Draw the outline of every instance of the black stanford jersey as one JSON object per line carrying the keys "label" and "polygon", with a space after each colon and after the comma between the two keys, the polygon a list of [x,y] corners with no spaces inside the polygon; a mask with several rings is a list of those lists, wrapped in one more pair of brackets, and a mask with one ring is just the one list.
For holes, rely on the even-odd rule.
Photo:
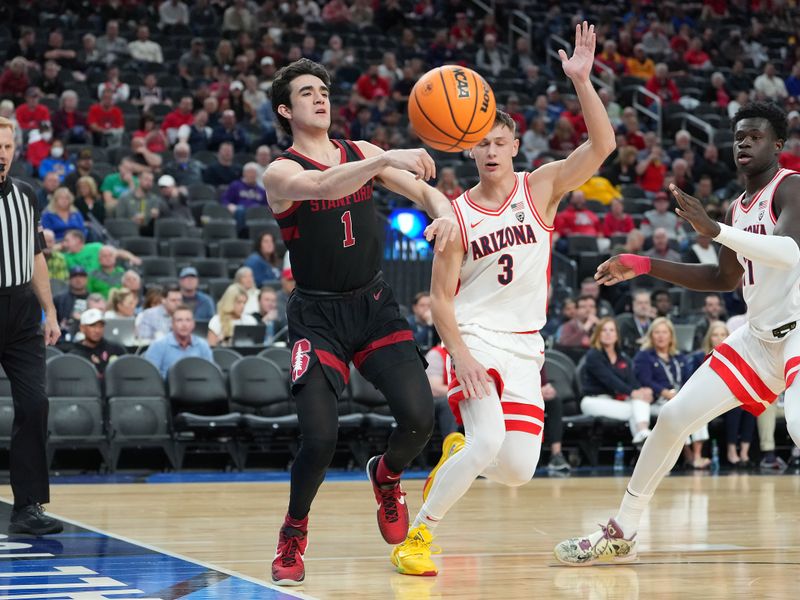
{"label": "black stanford jersey", "polygon": [[[363,287],[373,279],[380,269],[382,233],[373,199],[373,183],[371,179],[353,194],[334,200],[312,200],[296,201],[284,212],[275,214],[284,241],[290,253],[292,273],[300,289],[333,292],[345,292]],[[364,155],[354,142],[347,140],[330,140],[341,151],[341,164],[364,159]],[[278,159],[293,160],[307,170],[325,170],[330,168],[289,148]]]}

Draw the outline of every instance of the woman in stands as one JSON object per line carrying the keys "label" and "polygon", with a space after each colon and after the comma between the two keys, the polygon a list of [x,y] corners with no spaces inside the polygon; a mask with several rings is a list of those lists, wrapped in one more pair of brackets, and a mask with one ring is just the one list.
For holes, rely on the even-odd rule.
{"label": "woman in stands", "polygon": [[276,249],[275,241],[272,233],[264,232],[259,237],[254,245],[254,251],[248,256],[244,262],[244,266],[249,267],[252,271],[256,286],[260,287],[266,282],[279,282],[281,271],[283,266],[282,261],[277,254]]}
{"label": "woman in stands", "polygon": [[[637,379],[642,385],[649,387],[653,390],[654,401],[653,408],[657,411],[662,404],[672,399],[691,374],[693,365],[692,358],[679,353],[674,328],[670,320],[660,316],[653,321],[645,334],[641,349],[634,358],[634,372]],[[692,451],[687,454],[687,461],[696,469],[703,469],[709,466],[710,460],[702,456],[703,442],[709,439],[708,428],[704,425],[687,439],[687,450],[690,443]]]}
{"label": "woman in stands", "polygon": [[106,216],[105,203],[97,188],[97,184],[93,177],[88,175],[79,178],[76,183],[76,193],[75,206],[81,214],[85,221],[90,219],[90,213],[100,224],[104,223]]}
{"label": "woman in stands", "polygon": [[124,287],[119,288],[110,289],[108,300],[108,306],[111,308],[105,312],[104,319],[114,319],[133,318],[135,317],[138,299],[132,291]]}
{"label": "woman in stands", "polygon": [[244,309],[244,313],[251,314],[259,311],[259,289],[255,283],[253,270],[246,266],[242,266],[236,272],[234,278],[234,282],[243,288],[247,297],[247,301]]}
{"label": "woman in stands", "polygon": [[74,205],[74,199],[73,195],[67,187],[59,187],[53,193],[52,199],[43,213],[41,217],[41,224],[43,228],[53,230],[57,242],[62,242],[65,232],[72,229],[80,230],[86,237],[87,231],[83,217]]}
{"label": "woman in stands", "polygon": [[581,409],[584,414],[620,420],[629,422],[634,444],[642,444],[651,431],[649,427],[653,394],[652,389],[639,385],[633,370],[633,360],[619,350],[619,335],[616,323],[612,317],[604,317],[596,326],[590,340],[590,349],[584,357],[580,375],[584,397],[581,402]]}
{"label": "woman in stands", "polygon": [[220,345],[227,346],[231,345],[234,327],[238,325],[256,325],[257,321],[253,316],[244,312],[247,301],[247,294],[243,287],[235,283],[227,288],[217,305],[217,313],[208,323],[208,344],[213,347]]}

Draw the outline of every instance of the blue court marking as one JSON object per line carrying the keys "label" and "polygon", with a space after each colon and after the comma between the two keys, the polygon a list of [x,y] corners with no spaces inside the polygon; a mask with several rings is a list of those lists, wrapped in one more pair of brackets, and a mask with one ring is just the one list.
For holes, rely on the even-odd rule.
{"label": "blue court marking", "polygon": [[[105,532],[52,514],[64,522],[65,530],[61,534],[37,538],[23,535],[0,535],[0,597],[19,600],[47,599],[57,600],[291,600],[298,598],[313,600],[310,596],[268,584],[261,581],[132,540]],[[0,501],[0,522],[7,522],[10,515],[10,505]]]}

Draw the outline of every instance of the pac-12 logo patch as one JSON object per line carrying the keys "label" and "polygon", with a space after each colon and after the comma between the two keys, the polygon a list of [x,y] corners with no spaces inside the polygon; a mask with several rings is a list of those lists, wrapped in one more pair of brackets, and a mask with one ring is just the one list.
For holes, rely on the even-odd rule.
{"label": "pac-12 logo patch", "polygon": [[310,361],[310,357],[311,345],[308,339],[301,339],[296,342],[293,347],[291,359],[292,371],[292,383],[296,382],[308,369]]}

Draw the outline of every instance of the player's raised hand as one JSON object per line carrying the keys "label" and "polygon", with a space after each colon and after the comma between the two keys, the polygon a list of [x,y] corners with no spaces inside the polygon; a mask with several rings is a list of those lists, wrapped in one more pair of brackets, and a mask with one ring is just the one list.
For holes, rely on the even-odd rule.
{"label": "player's raised hand", "polygon": [[429,243],[435,239],[435,251],[443,252],[447,244],[459,241],[460,235],[458,223],[454,215],[446,215],[437,218],[432,221],[424,231],[425,238]]}
{"label": "player's raised hand", "polygon": [[594,277],[598,284],[610,286],[632,278],[637,275],[636,271],[633,266],[624,264],[620,257],[627,256],[634,256],[632,255],[620,255],[613,257],[599,265],[597,269]]}
{"label": "player's raised hand", "polygon": [[594,25],[589,25],[586,20],[576,26],[575,45],[572,57],[568,57],[567,53],[563,49],[559,50],[559,56],[562,62],[562,66],[565,73],[572,81],[579,82],[588,81],[592,69],[594,65],[596,40],[596,35],[594,29]]}
{"label": "player's raised hand", "polygon": [[388,165],[395,168],[412,172],[417,179],[428,180],[436,177],[436,167],[434,162],[425,149],[399,149],[397,150],[390,150],[385,153]]}
{"label": "player's raised hand", "polygon": [[720,234],[720,225],[710,217],[709,217],[701,202],[697,199],[691,196],[673,184],[670,184],[669,189],[673,194],[679,206],[676,210],[676,213],[690,223],[697,233],[713,238]]}
{"label": "player's raised hand", "polygon": [[461,385],[465,399],[474,398],[481,398],[488,397],[491,393],[492,387],[494,383],[487,371],[468,351],[464,351],[463,353],[453,357],[453,363],[458,381]]}

